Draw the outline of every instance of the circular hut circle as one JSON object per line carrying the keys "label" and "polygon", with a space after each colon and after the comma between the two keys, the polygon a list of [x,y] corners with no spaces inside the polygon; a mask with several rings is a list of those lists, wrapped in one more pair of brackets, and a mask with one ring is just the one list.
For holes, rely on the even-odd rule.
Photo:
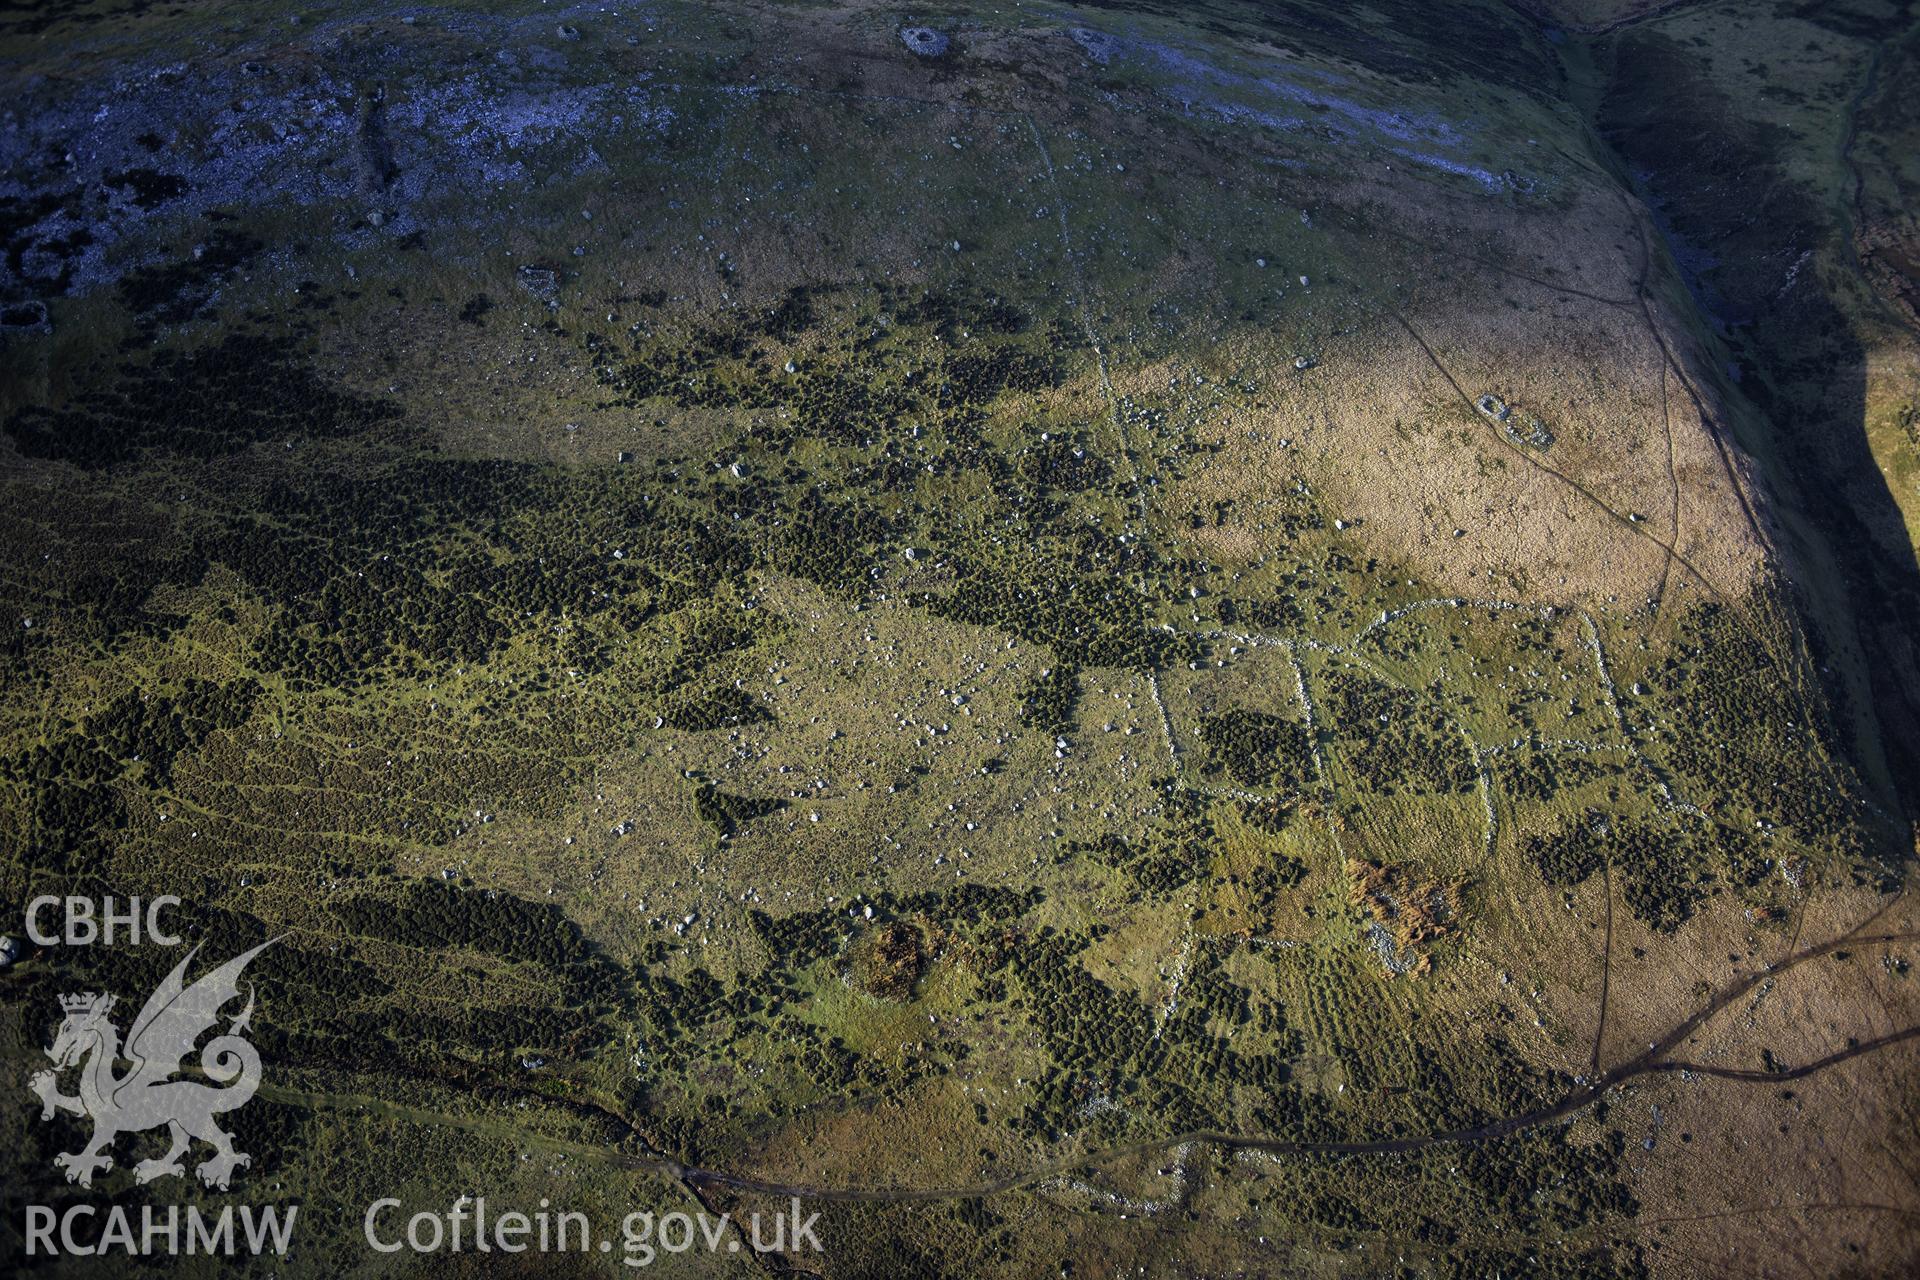
{"label": "circular hut circle", "polygon": [[903,27],[900,32],[902,41],[911,52],[923,58],[937,58],[943,56],[948,50],[951,41],[947,35],[932,28],[920,26]]}
{"label": "circular hut circle", "polygon": [[1085,27],[1073,27],[1068,30],[1069,37],[1090,57],[1096,61],[1105,64],[1118,50],[1119,44],[1116,38],[1106,33]]}

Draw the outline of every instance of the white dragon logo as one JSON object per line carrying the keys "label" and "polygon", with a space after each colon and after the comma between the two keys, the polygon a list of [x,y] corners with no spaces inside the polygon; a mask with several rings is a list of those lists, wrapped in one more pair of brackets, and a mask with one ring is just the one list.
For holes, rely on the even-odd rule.
{"label": "white dragon logo", "polygon": [[[195,1137],[212,1146],[215,1153],[195,1170],[204,1185],[226,1190],[235,1168],[250,1165],[250,1156],[237,1151],[215,1116],[239,1108],[256,1093],[262,1070],[257,1050],[244,1038],[255,1004],[250,986],[246,1006],[201,1052],[200,1071],[222,1088],[190,1080],[173,1080],[200,1036],[215,1025],[221,1007],[239,995],[239,976],[249,962],[278,939],[269,939],[187,986],[183,975],[199,949],[196,945],[151,995],[131,1027],[124,1049],[108,1015],[116,1000],[112,995],[86,993],[60,997],[65,1016],[48,1054],[56,1068],[35,1073],[28,1086],[41,1100],[43,1121],[60,1110],[93,1118],[95,1131],[85,1149],[53,1158],[71,1182],[91,1187],[93,1174],[112,1168],[110,1149],[118,1134],[168,1128],[172,1146],[162,1157],[139,1161],[133,1172],[138,1183],[185,1172],[181,1159]],[[77,1097],[59,1094],[57,1072],[82,1063]],[[123,1058],[131,1066],[116,1076],[115,1064]]]}

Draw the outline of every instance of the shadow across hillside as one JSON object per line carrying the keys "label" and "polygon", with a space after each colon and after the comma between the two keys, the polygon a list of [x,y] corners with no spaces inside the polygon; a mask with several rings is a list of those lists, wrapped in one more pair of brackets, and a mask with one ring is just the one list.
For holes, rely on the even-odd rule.
{"label": "shadow across hillside", "polygon": [[1655,214],[1697,304],[1730,354],[1735,391],[1754,407],[1742,445],[1757,459],[1791,545],[1781,548],[1795,564],[1794,603],[1802,617],[1839,724],[1855,726],[1848,747],[1860,769],[1910,829],[1920,817],[1920,668],[1913,638],[1920,635],[1920,563],[1866,434],[1866,357],[1859,319],[1822,277],[1820,255],[1851,255],[1845,227],[1820,194],[1789,178],[1780,157],[1790,140],[1780,128],[1744,117],[1710,77],[1700,56],[1655,28],[1619,31],[1596,51],[1595,65],[1610,68],[1599,97],[1596,125]]}

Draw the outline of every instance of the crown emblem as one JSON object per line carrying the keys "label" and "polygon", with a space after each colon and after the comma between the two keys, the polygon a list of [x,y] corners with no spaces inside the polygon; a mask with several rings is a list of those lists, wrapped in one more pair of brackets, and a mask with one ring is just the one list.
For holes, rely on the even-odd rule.
{"label": "crown emblem", "polygon": [[[250,990],[245,1007],[220,1032],[221,1007],[239,998],[244,967],[278,938],[263,942],[188,984],[185,974],[200,948],[192,949],[151,994],[132,1023],[124,1045],[108,1016],[117,999],[106,992],[85,991],[58,996],[65,1017],[46,1053],[53,1067],[33,1074],[28,1090],[40,1099],[42,1121],[64,1112],[93,1120],[93,1135],[81,1150],[56,1156],[53,1165],[79,1186],[90,1187],[96,1174],[113,1167],[111,1148],[118,1135],[166,1128],[174,1141],[167,1153],[141,1161],[133,1169],[135,1184],[186,1173],[182,1158],[195,1138],[213,1147],[213,1155],[195,1170],[205,1187],[227,1190],[235,1170],[250,1165],[251,1157],[237,1149],[217,1118],[245,1104],[259,1087],[261,1067],[258,1051],[245,1036],[255,1004]],[[59,1092],[59,1073],[80,1070],[83,1085],[77,1096]],[[192,1079],[173,1078],[189,1070],[185,1060],[209,1033]]]}

